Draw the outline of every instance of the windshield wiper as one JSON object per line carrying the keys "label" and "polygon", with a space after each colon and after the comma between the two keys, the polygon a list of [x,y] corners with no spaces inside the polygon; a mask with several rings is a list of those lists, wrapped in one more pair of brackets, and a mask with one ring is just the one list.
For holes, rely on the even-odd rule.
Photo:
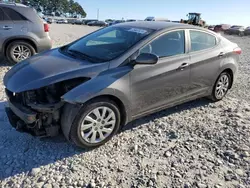
{"label": "windshield wiper", "polygon": [[76,55],[83,59],[88,60],[92,62],[103,62],[104,60],[99,58],[90,56],[86,54],[76,50],[71,49],[67,51],[71,54],[71,55],[76,56]]}

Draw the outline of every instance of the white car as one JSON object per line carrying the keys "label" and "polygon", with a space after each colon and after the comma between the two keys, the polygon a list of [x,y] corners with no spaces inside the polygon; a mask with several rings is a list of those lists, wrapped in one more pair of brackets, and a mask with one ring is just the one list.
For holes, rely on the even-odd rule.
{"label": "white car", "polygon": [[68,23],[69,22],[65,19],[60,19],[59,21],[58,19],[56,23],[61,24],[65,23],[64,24]]}

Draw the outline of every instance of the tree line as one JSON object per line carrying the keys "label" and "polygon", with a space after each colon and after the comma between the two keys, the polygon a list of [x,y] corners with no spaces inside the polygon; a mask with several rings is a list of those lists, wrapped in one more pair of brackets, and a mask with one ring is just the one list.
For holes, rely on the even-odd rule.
{"label": "tree line", "polygon": [[82,17],[86,17],[86,13],[82,7],[79,3],[74,1],[75,0],[16,0],[17,3],[21,3],[26,5],[34,7],[38,12],[41,12],[46,15],[50,15],[54,14],[56,16],[64,16],[68,15],[71,17],[75,17],[75,16],[79,15]]}

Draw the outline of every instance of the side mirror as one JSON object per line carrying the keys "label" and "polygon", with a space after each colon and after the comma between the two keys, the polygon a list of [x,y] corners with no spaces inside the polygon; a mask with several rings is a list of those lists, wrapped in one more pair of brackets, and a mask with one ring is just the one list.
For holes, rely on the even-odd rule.
{"label": "side mirror", "polygon": [[155,64],[157,63],[159,58],[155,54],[147,53],[143,53],[139,55],[135,60],[135,64],[146,64],[150,65]]}

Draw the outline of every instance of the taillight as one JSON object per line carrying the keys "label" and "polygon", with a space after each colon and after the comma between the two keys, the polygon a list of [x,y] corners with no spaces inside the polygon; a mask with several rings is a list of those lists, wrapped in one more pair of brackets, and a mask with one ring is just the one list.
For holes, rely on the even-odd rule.
{"label": "taillight", "polygon": [[233,52],[240,55],[242,52],[241,48],[238,47],[234,49]]}
{"label": "taillight", "polygon": [[44,32],[49,32],[49,24],[45,23],[44,26]]}

